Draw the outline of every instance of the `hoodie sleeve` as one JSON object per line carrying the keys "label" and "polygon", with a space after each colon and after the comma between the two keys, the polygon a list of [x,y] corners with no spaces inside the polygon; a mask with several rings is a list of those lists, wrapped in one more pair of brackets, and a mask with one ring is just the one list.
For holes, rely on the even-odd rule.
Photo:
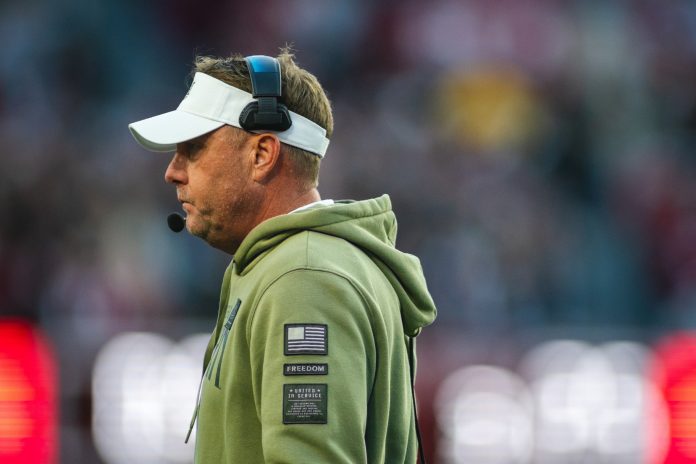
{"label": "hoodie sleeve", "polygon": [[262,441],[264,457],[267,463],[325,462],[338,463],[361,463],[366,461],[365,440],[368,401],[374,378],[376,351],[366,302],[358,290],[344,277],[327,271],[302,269],[286,273],[272,284],[260,298],[249,323],[248,332],[255,406],[262,425]]}

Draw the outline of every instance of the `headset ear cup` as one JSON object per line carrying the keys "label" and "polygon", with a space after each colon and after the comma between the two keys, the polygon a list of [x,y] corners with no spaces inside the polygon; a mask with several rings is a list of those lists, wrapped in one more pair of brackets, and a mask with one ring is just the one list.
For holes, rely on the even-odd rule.
{"label": "headset ear cup", "polygon": [[282,117],[280,122],[275,122],[271,125],[263,123],[263,118],[258,118],[259,114],[259,104],[257,100],[246,105],[241,112],[239,118],[240,126],[247,131],[262,130],[284,131],[290,128],[292,124],[292,120],[289,111],[285,105],[278,103],[276,109],[276,113]]}
{"label": "headset ear cup", "polygon": [[284,104],[278,103],[277,108],[278,108],[278,112],[282,114],[282,121],[280,129],[282,131],[289,129],[292,125],[292,120],[290,116],[289,110],[287,108]]}
{"label": "headset ear cup", "polygon": [[255,101],[248,104],[244,108],[240,114],[239,119],[240,124],[243,129],[248,130],[253,130],[255,125],[255,115],[258,111],[258,102]]}

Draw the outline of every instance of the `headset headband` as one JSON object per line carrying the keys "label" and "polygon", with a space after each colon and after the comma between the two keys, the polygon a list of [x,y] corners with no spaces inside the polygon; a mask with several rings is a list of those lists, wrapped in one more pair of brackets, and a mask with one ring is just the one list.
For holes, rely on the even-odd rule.
{"label": "headset headband", "polygon": [[257,100],[246,106],[240,115],[239,120],[242,128],[249,131],[262,130],[285,131],[293,124],[286,106],[279,102],[282,90],[282,81],[280,63],[274,58],[261,55],[245,57],[252,85],[252,96]]}

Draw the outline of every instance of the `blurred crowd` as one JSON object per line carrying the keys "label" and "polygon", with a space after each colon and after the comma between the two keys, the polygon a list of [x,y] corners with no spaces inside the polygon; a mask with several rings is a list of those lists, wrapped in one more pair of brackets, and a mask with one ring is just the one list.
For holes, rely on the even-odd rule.
{"label": "blurred crowd", "polygon": [[191,239],[169,236],[162,217],[176,205],[173,192],[161,179],[169,157],[146,154],[130,138],[126,123],[174,108],[185,91],[190,63],[195,54],[274,53],[285,43],[293,43],[299,62],[318,75],[330,94],[336,113],[336,134],[323,167],[321,187],[324,197],[359,198],[389,192],[400,220],[400,246],[421,256],[443,319],[463,327],[558,323],[652,325],[693,323],[696,298],[696,160],[693,154],[696,123],[696,8],[688,1],[585,2],[515,1],[360,2],[264,1],[252,5],[217,1],[138,4],[134,2],[6,2],[1,6],[0,35],[7,46],[0,59],[0,134],[5,150],[0,189],[2,197],[0,299],[3,311],[42,320],[140,320],[182,313],[202,316],[202,308],[215,306],[219,273],[227,259]]}
{"label": "blurred crowd", "polygon": [[[106,338],[126,329],[160,330],[183,318],[199,320],[204,332],[215,316],[220,280],[229,258],[191,237],[173,234],[166,228],[165,214],[178,208],[173,188],[162,181],[169,156],[146,153],[132,140],[126,124],[174,108],[186,92],[191,63],[196,54],[275,54],[284,44],[293,44],[298,62],[319,77],[334,104],[336,129],[321,172],[320,189],[324,198],[365,198],[389,192],[399,221],[398,247],[420,256],[439,314],[437,325],[469,334],[554,327],[631,328],[649,336],[664,330],[696,326],[696,6],[692,1],[429,0],[339,0],[328,2],[307,0],[102,2],[29,0],[0,2],[0,140],[4,151],[0,176],[0,313],[36,320],[51,336],[62,359],[90,359]],[[64,393],[85,391],[85,364],[64,362]]]}

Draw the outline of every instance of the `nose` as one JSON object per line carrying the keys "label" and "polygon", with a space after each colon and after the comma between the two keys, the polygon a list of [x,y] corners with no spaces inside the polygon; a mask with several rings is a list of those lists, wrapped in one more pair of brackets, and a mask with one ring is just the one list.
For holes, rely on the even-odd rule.
{"label": "nose", "polygon": [[164,178],[167,183],[178,184],[186,184],[187,182],[186,161],[185,157],[181,156],[178,151],[177,151],[170,162],[165,172]]}

